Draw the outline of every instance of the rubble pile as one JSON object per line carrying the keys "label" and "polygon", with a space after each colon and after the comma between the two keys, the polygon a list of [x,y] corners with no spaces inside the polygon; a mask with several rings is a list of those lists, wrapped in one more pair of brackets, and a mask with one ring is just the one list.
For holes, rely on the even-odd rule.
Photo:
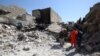
{"label": "rubble pile", "polygon": [[83,41],[84,47],[85,47],[87,51],[91,52],[100,51],[100,47],[99,49],[100,45],[100,3],[95,4],[92,8],[91,6],[90,11],[83,20],[82,23],[83,23],[82,26],[84,33],[83,37]]}
{"label": "rubble pile", "polygon": [[55,37],[52,35],[47,33],[50,33],[47,31],[41,31],[43,32],[36,30],[28,32],[17,31],[15,26],[10,25],[9,27],[9,25],[1,24],[0,25],[0,55],[3,56],[30,56],[34,55],[39,56],[46,56],[50,55],[53,56],[51,55],[58,56],[64,55],[62,51],[61,50],[57,50],[56,52],[56,50],[52,50],[51,48],[54,44],[55,40]]}
{"label": "rubble pile", "polygon": [[[42,26],[43,27],[46,29],[37,28],[36,26],[37,26],[41,25],[36,21],[37,17],[33,16],[30,16],[32,15],[25,13],[27,12],[21,13],[24,11],[20,12],[19,13],[20,9],[17,13],[15,10],[14,12],[15,8],[16,7],[11,7],[9,10],[9,7],[1,6],[0,7],[1,10],[0,11],[1,12],[3,13],[0,13],[0,56],[65,56],[64,51],[63,53],[61,49],[59,50],[54,50],[50,48],[55,44],[56,39],[54,38],[59,36],[56,36],[59,34],[55,32],[53,32],[47,29],[49,27]],[[46,21],[48,20],[44,21],[41,23],[45,23],[46,26]],[[51,24],[52,23],[48,24],[48,26]],[[54,30],[58,32],[60,31]],[[43,20],[43,18],[40,18],[41,19]],[[49,13],[48,16],[50,16]],[[13,8],[14,8],[14,9],[10,9]],[[41,16],[43,17],[43,15]],[[50,17],[49,19],[51,19]]]}
{"label": "rubble pile", "polygon": [[35,18],[36,19],[34,16],[32,16],[25,11],[24,9],[17,6],[6,6],[0,5],[0,23],[6,24],[9,25],[13,25],[17,27],[19,27],[19,24],[21,24],[20,27],[24,30],[26,30],[28,28],[29,29],[37,27],[36,26]]}
{"label": "rubble pile", "polygon": [[3,10],[1,11],[0,11],[0,15],[2,11],[3,13],[1,14],[5,14],[1,16],[4,16],[9,17],[15,19],[16,19],[17,16],[20,15],[28,13],[22,8],[15,5],[8,6],[0,5],[0,10]]}
{"label": "rubble pile", "polygon": [[[55,39],[59,38],[59,32],[63,29],[67,28],[68,26],[66,28],[66,24],[60,22],[61,20],[60,16],[50,8],[42,9],[33,10],[32,13],[32,15],[28,14],[25,10],[16,6],[12,6],[8,7],[4,6],[0,6],[0,56],[62,56],[71,55],[73,54],[69,54],[73,51],[75,52],[75,49],[72,49],[66,52],[64,47],[61,48],[59,45],[60,44],[56,42],[57,40]],[[95,5],[91,8],[89,14],[88,13],[84,19],[83,18],[82,25],[82,29],[86,29],[84,31],[83,37],[83,41],[82,42],[85,49],[90,52],[93,51],[100,51],[100,33],[100,15],[100,3],[99,3]],[[66,48],[70,47],[71,45],[68,43],[67,42]],[[82,54],[74,54],[74,56],[79,56]],[[56,49],[52,46],[57,46],[55,47],[59,49]],[[70,27],[68,28],[71,28],[71,26],[69,25]],[[72,24],[73,26],[73,23]]]}

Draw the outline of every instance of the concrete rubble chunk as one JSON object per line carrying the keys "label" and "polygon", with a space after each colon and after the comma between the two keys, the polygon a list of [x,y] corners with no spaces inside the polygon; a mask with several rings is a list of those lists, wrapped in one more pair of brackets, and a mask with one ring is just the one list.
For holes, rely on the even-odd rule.
{"label": "concrete rubble chunk", "polygon": [[61,31],[62,27],[62,26],[55,23],[54,24],[50,24],[46,29],[46,30],[50,30],[48,31],[59,33]]}
{"label": "concrete rubble chunk", "polygon": [[0,9],[3,10],[8,11],[6,12],[11,12],[8,14],[4,16],[10,17],[16,19],[17,16],[19,15],[26,14],[26,11],[22,8],[15,5],[8,6],[0,5]]}
{"label": "concrete rubble chunk", "polygon": [[0,9],[0,15],[5,15],[10,13],[10,12]]}
{"label": "concrete rubble chunk", "polygon": [[17,37],[18,41],[21,41],[25,39],[25,35],[24,37],[23,33],[19,33],[21,34],[18,34],[18,39]]}

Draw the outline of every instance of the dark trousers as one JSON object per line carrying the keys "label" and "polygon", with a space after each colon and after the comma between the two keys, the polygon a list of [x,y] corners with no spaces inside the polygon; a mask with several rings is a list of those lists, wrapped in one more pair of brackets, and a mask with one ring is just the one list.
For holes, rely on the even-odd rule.
{"label": "dark trousers", "polygon": [[59,38],[60,46],[63,47],[64,43],[64,38]]}
{"label": "dark trousers", "polygon": [[76,49],[79,51],[80,51],[82,46],[81,45],[81,41],[82,43],[81,39],[78,39],[77,41],[77,45]]}

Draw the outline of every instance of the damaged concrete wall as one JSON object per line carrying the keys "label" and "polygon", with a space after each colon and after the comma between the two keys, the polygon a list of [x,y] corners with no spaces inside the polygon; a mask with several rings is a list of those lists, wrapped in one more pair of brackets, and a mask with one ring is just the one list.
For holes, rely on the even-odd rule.
{"label": "damaged concrete wall", "polygon": [[36,9],[38,10],[34,10],[32,11],[32,15],[34,18],[35,16],[37,20],[41,18],[41,16],[40,9]]}
{"label": "damaged concrete wall", "polygon": [[60,23],[61,22],[61,18],[51,7],[50,12],[51,10],[50,14],[51,20],[50,21],[54,23]]}
{"label": "damaged concrete wall", "polygon": [[[49,29],[50,31],[53,31],[56,32],[59,31],[61,29],[61,26],[58,23],[60,23],[61,20],[61,17],[52,8],[37,9],[32,11],[32,16],[36,17],[36,21],[38,25],[37,25],[37,28],[45,29],[46,28]],[[54,26],[57,26],[57,27]],[[51,28],[51,27],[53,27]],[[58,29],[58,28],[60,28]],[[57,28],[58,27],[58,28]],[[54,30],[55,30],[55,31]]]}
{"label": "damaged concrete wall", "polygon": [[36,17],[36,19],[37,23],[42,24],[40,23],[45,24],[50,24],[50,9],[48,8],[44,9],[40,9],[34,10],[32,11],[32,15]]}
{"label": "damaged concrete wall", "polygon": [[37,21],[41,21],[38,23],[42,22],[40,23],[44,23],[49,24],[53,22],[53,23],[56,22],[54,23],[60,22],[61,18],[60,17],[53,9],[49,8],[44,8],[46,9],[41,9],[33,10],[32,13],[33,16],[38,17],[36,18],[40,20]]}

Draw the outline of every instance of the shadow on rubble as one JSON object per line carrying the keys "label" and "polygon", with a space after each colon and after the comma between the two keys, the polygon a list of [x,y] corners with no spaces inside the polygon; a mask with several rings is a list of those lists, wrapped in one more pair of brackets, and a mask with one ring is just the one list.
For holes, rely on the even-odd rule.
{"label": "shadow on rubble", "polygon": [[[78,52],[73,51],[75,52],[68,53],[70,54],[64,54],[67,56],[73,56]],[[73,49],[73,47],[71,45],[70,47],[65,50],[68,51],[69,51]]]}
{"label": "shadow on rubble", "polygon": [[70,47],[65,50],[67,51],[69,51],[74,48],[71,46]]}
{"label": "shadow on rubble", "polygon": [[[67,56],[75,56],[73,55],[78,54],[86,56],[87,54],[82,52],[77,52],[75,51],[68,54],[64,54]],[[88,55],[89,55],[90,54],[88,54]]]}
{"label": "shadow on rubble", "polygon": [[64,54],[67,56],[75,56],[73,55],[77,54],[77,52],[72,52],[68,54]]}
{"label": "shadow on rubble", "polygon": [[57,44],[53,46],[52,45],[51,49],[61,49],[62,47],[58,44]]}
{"label": "shadow on rubble", "polygon": [[[80,51],[76,50],[68,54],[64,54],[67,56],[74,56],[75,54],[79,54],[84,55],[84,56],[88,54],[93,54],[88,52],[87,51],[83,46]],[[67,51],[69,51],[74,48],[70,47],[65,50]]]}

